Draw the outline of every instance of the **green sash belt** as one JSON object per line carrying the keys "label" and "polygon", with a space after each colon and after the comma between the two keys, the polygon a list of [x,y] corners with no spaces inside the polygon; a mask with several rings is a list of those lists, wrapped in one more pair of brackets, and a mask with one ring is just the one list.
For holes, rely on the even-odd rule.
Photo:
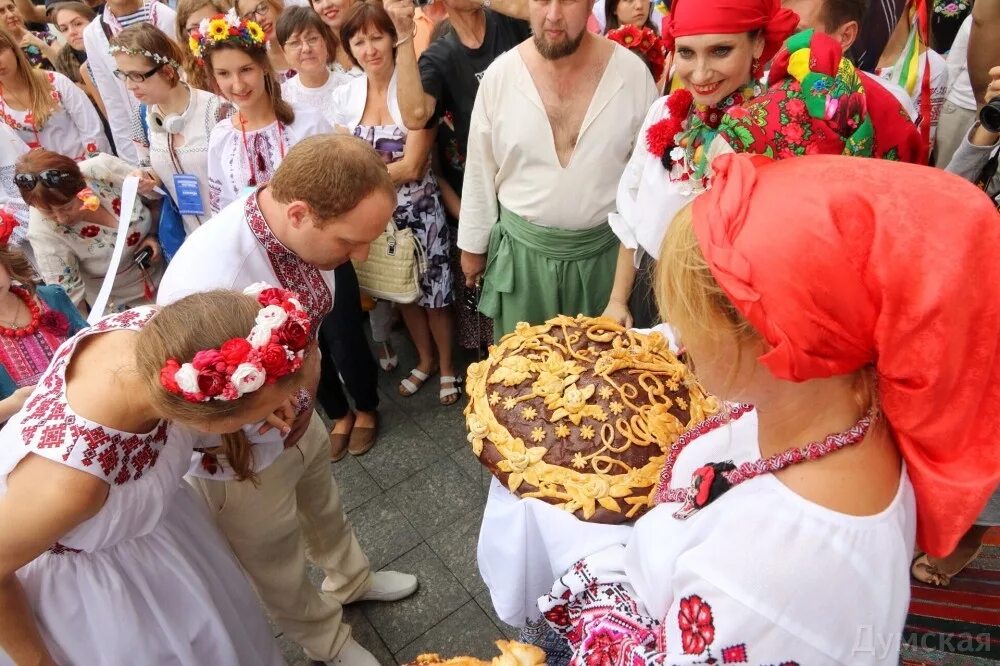
{"label": "green sash belt", "polygon": [[590,229],[577,231],[537,226],[501,206],[499,221],[491,231],[487,266],[484,274],[479,311],[493,319],[496,339],[509,332],[522,320],[536,325],[558,314],[596,315],[604,311],[614,278],[619,243],[618,238],[606,223]]}

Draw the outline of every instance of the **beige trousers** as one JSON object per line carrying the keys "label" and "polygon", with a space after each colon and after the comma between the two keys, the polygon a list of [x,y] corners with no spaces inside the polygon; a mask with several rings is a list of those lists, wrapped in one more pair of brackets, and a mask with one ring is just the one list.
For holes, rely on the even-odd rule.
{"label": "beige trousers", "polygon": [[935,159],[935,166],[943,169],[947,167],[952,157],[970,130],[977,116],[977,112],[959,107],[945,100],[940,112],[935,141],[936,154]]}
{"label": "beige trousers", "polygon": [[[329,440],[323,421],[314,413],[307,430],[295,446],[288,448],[268,467],[261,472],[256,486],[250,481],[220,481],[188,476],[188,481],[205,499],[220,528],[249,577],[260,599],[283,632],[302,647],[309,658],[322,661],[334,658],[350,636],[350,627],[342,623],[342,605],[358,599],[371,586],[371,574],[368,562],[343,511],[339,491],[333,481],[329,461]],[[319,591],[308,579],[306,557],[325,572],[329,593]]]}

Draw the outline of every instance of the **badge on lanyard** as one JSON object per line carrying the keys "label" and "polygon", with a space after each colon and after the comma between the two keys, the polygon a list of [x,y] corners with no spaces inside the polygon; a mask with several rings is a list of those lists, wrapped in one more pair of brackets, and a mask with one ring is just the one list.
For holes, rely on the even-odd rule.
{"label": "badge on lanyard", "polygon": [[173,179],[176,196],[176,201],[179,213],[183,215],[204,215],[205,212],[200,191],[200,184],[199,180],[196,176],[189,174],[174,174]]}

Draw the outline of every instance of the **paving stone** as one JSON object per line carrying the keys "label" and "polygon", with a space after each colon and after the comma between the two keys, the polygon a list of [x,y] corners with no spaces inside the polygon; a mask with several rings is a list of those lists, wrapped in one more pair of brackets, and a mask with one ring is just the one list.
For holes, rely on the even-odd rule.
{"label": "paving stone", "polygon": [[406,663],[425,653],[437,653],[446,658],[457,656],[472,656],[487,660],[500,654],[494,642],[505,637],[473,599],[460,608],[396,654],[398,663]]}
{"label": "paving stone", "polygon": [[282,634],[276,638],[283,657],[287,664],[297,666],[309,664],[310,660],[307,659],[301,647],[289,638]]}
{"label": "paving stone", "polygon": [[378,633],[370,623],[360,605],[352,604],[344,608],[344,621],[352,628],[352,638],[370,652],[384,666],[394,666],[396,662]]}
{"label": "paving stone", "polygon": [[373,570],[378,570],[421,543],[423,539],[414,529],[403,514],[386,495],[382,494],[368,501],[348,514],[348,518],[353,525],[362,549],[368,557]]}
{"label": "paving stone", "polygon": [[497,615],[492,602],[489,590],[485,589],[474,596],[476,602],[499,629],[508,639],[516,640],[520,632],[520,629],[504,622]]}
{"label": "paving stone", "polygon": [[374,603],[366,602],[360,605],[369,621],[390,651],[394,653],[401,650],[469,601],[471,597],[441,561],[426,544],[422,544],[389,564],[387,568],[416,575],[420,585],[418,591],[407,599],[390,603]]}
{"label": "paving stone", "polygon": [[481,493],[474,482],[467,478],[460,470],[457,464],[448,457],[444,457],[391,489],[387,493],[417,531],[425,538],[429,537],[473,513],[481,503]]}
{"label": "paving stone", "polygon": [[349,454],[341,460],[331,465],[334,478],[337,485],[339,487],[344,511],[348,512],[364,503],[382,492],[380,487],[359,462],[356,457]]}
{"label": "paving stone", "polygon": [[413,418],[423,431],[428,434],[437,445],[444,451],[448,453],[469,446],[466,436],[465,420],[463,409],[466,400],[463,393],[458,403],[449,406],[439,405],[435,408],[427,408],[413,415]]}
{"label": "paving stone", "polygon": [[413,421],[408,421],[386,434],[380,436],[375,446],[366,454],[356,459],[382,489],[387,489],[392,487],[426,467],[445,454]]}
{"label": "paving stone", "polygon": [[466,446],[455,451],[449,456],[459,467],[465,476],[479,485],[484,502],[492,481],[492,474],[482,465],[478,459],[472,452],[470,447]]}
{"label": "paving stone", "polygon": [[482,505],[470,515],[458,521],[454,525],[442,530],[426,540],[428,544],[468,592],[473,595],[485,589],[486,585],[480,576],[476,557],[479,531],[484,507]]}

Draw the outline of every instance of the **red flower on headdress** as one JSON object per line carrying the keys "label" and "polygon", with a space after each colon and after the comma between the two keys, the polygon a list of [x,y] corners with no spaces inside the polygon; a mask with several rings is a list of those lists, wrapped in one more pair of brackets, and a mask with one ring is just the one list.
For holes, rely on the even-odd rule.
{"label": "red flower on headdress", "polygon": [[224,343],[220,348],[219,352],[229,366],[236,366],[245,361],[252,350],[250,343],[245,338],[233,338]]}
{"label": "red flower on headdress", "polygon": [[685,654],[701,654],[714,641],[715,635],[714,621],[710,605],[705,602],[696,594],[681,600],[678,616],[678,625],[681,631],[681,637],[682,647]]}
{"label": "red flower on headdress", "polygon": [[260,361],[268,376],[269,381],[274,378],[286,373],[289,363],[285,350],[281,345],[272,342],[260,350]]}
{"label": "red flower on headdress", "polygon": [[14,215],[4,208],[0,208],[0,246],[5,246],[8,242],[13,232],[18,225],[18,223]]}
{"label": "red flower on headdress", "polygon": [[227,382],[226,376],[222,373],[214,369],[206,369],[198,372],[198,381],[199,391],[206,396],[213,397],[222,394]]}
{"label": "red flower on headdress", "polygon": [[309,338],[309,327],[296,319],[290,317],[282,326],[278,331],[278,336],[279,342],[286,345],[293,351],[304,349],[308,342]]}
{"label": "red flower on headdress", "polygon": [[191,362],[192,366],[198,371],[207,370],[224,370],[226,365],[226,361],[223,355],[218,350],[213,349],[209,350],[203,350],[196,353]]}
{"label": "red flower on headdress", "polygon": [[180,364],[175,359],[169,359],[160,371],[160,381],[162,386],[172,393],[179,394],[181,391],[174,377],[177,372],[180,368]]}
{"label": "red flower on headdress", "polygon": [[278,288],[273,287],[262,290],[258,297],[258,301],[262,306],[271,305],[280,305],[286,298],[286,294],[285,290]]}

